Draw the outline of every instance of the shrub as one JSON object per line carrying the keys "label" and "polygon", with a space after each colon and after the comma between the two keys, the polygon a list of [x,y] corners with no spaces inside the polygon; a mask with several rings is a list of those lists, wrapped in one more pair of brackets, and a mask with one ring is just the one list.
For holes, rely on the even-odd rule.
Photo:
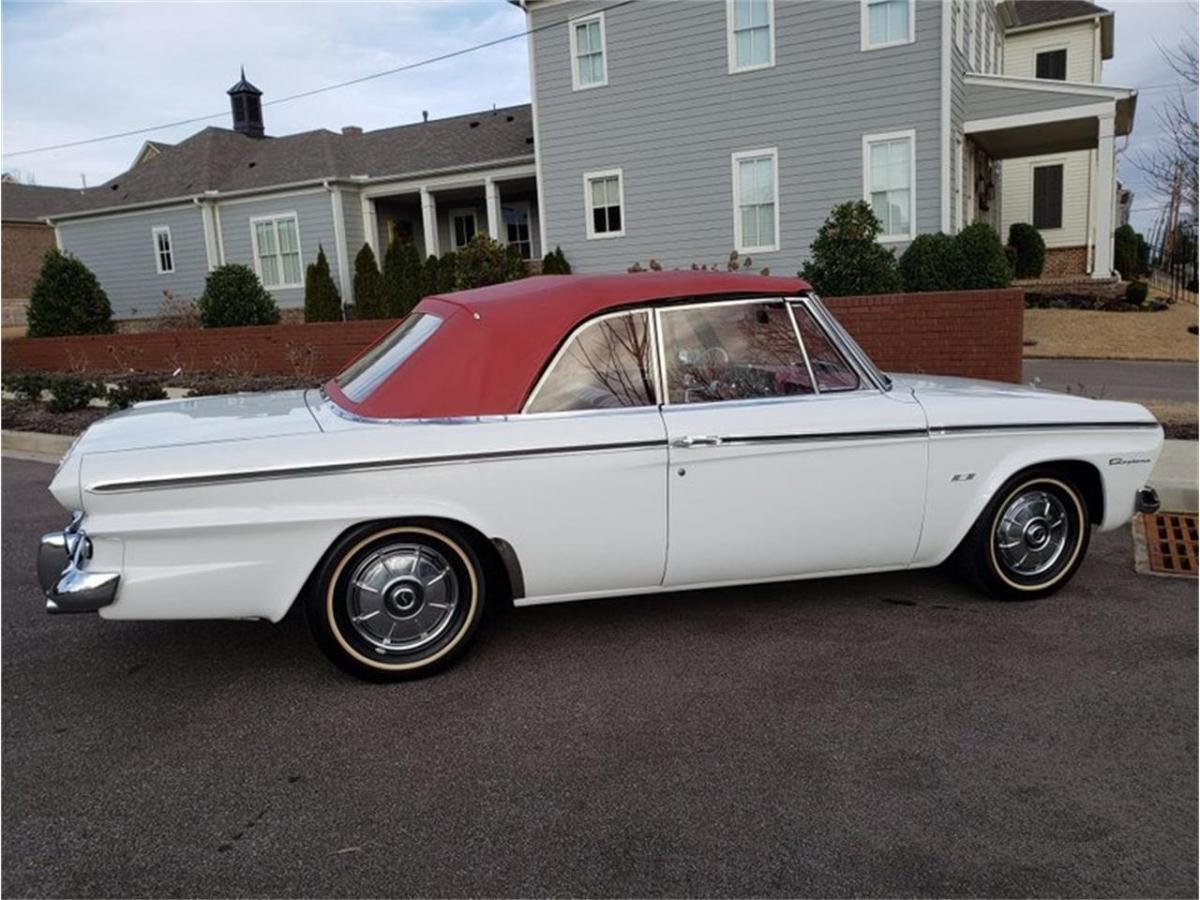
{"label": "shrub", "polygon": [[383,274],[384,295],[386,300],[387,314],[392,317],[403,317],[419,302],[421,287],[421,266],[420,257],[413,242],[409,240],[393,240],[389,245],[384,261]]}
{"label": "shrub", "polygon": [[964,278],[962,252],[952,236],[939,232],[935,234],[918,235],[900,257],[899,266],[905,289],[909,291],[943,291],[959,289]]}
{"label": "shrub", "polygon": [[30,294],[27,316],[27,334],[32,337],[111,333],[114,329],[110,302],[94,274],[80,260],[51,247],[43,257],[41,270]]}
{"label": "shrub", "polygon": [[439,260],[438,271],[438,293],[451,293],[457,289],[457,275],[459,256],[456,251],[446,251]]}
{"label": "shrub", "polygon": [[361,320],[386,318],[387,310],[384,300],[382,276],[378,267],[375,255],[370,245],[365,243],[356,256],[354,282],[355,318]]}
{"label": "shrub", "polygon": [[105,397],[107,393],[105,385],[101,382],[75,375],[65,374],[53,374],[48,377],[47,389],[52,395],[46,406],[51,412],[58,413],[70,412],[87,407],[92,399]]}
{"label": "shrub", "polygon": [[125,409],[138,402],[167,399],[167,395],[162,382],[153,376],[137,375],[126,378],[107,390],[107,402],[110,409]]}
{"label": "shrub", "polygon": [[253,270],[242,264],[227,264],[216,269],[207,276],[204,292],[198,302],[202,326],[207,328],[278,324],[280,313],[273,297],[262,285]]}
{"label": "shrub", "polygon": [[505,248],[485,234],[478,232],[458,254],[456,276],[456,285],[458,289],[463,290],[505,282],[509,279],[509,264]]}
{"label": "shrub", "polygon": [[518,246],[514,244],[510,244],[505,247],[505,258],[506,264],[505,281],[521,280],[529,275],[528,268]]}
{"label": "shrub", "polygon": [[571,267],[562,251],[560,246],[556,246],[555,250],[549,253],[543,258],[542,265],[542,274],[571,274]]}
{"label": "shrub", "polygon": [[1147,300],[1149,287],[1145,282],[1139,281],[1131,281],[1127,286],[1125,292],[1125,298],[1127,302],[1138,305],[1142,305]]}
{"label": "shrub", "polygon": [[1142,236],[1126,223],[1114,231],[1114,268],[1127,278],[1134,278],[1148,273],[1149,247]]}
{"label": "shrub", "polygon": [[421,296],[425,297],[439,293],[441,288],[440,277],[440,263],[437,256],[430,254],[422,264],[421,277]]}
{"label": "shrub", "polygon": [[47,373],[31,371],[7,374],[3,376],[3,387],[12,393],[17,400],[28,401],[37,401],[41,399],[42,392],[49,387],[50,377]]}
{"label": "shrub", "polygon": [[834,207],[812,244],[810,258],[806,261],[800,274],[826,296],[877,294],[900,290],[900,278],[893,252],[879,245],[876,239],[883,229],[870,205],[863,201],[853,201]]}
{"label": "shrub", "polygon": [[1039,231],[1028,223],[1015,223],[1010,226],[1008,244],[1015,252],[1015,260],[1011,265],[1016,278],[1037,278],[1042,275],[1045,261],[1045,243]]}
{"label": "shrub", "polygon": [[307,267],[305,277],[304,312],[305,322],[325,322],[342,320],[341,298],[332,278],[330,267],[322,246],[319,245],[317,261]]}
{"label": "shrub", "polygon": [[963,259],[963,289],[990,289],[1008,287],[1012,278],[1012,272],[1003,246],[994,229],[985,222],[977,222],[963,229],[955,238]]}

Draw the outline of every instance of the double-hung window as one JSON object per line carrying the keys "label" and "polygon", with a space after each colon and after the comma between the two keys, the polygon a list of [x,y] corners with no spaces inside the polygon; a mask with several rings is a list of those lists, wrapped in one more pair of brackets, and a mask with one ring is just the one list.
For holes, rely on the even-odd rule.
{"label": "double-hung window", "polygon": [[1063,48],[1036,53],[1035,68],[1036,77],[1040,79],[1058,80],[1063,81],[1067,80],[1067,49]]}
{"label": "double-hung window", "polygon": [[572,74],[573,90],[579,90],[607,85],[606,49],[603,12],[593,15],[573,20],[569,23],[572,64]]}
{"label": "double-hung window", "polygon": [[251,229],[256,270],[264,286],[268,288],[298,288],[303,286],[303,272],[296,212],[251,219]]}
{"label": "double-hung window", "polygon": [[152,229],[152,235],[154,247],[156,270],[158,274],[170,274],[175,272],[171,234],[169,226],[159,226]]}
{"label": "double-hung window", "polygon": [[605,171],[585,173],[584,180],[587,238],[592,239],[624,236],[625,231],[623,193],[623,178],[621,168]]}
{"label": "double-hung window", "polygon": [[1062,227],[1063,209],[1064,165],[1057,164],[1034,166],[1033,171],[1033,226],[1039,229],[1056,229]]}
{"label": "double-hung window", "polygon": [[913,20],[913,0],[862,0],[862,49],[866,50],[914,42]]}
{"label": "double-hung window", "polygon": [[774,0],[727,0],[727,10],[729,69],[731,73],[769,67],[774,64]]}
{"label": "double-hung window", "polygon": [[738,152],[732,155],[733,203],[734,207],[735,245],[738,252],[766,252],[779,250],[779,209],[777,167],[777,149]]}
{"label": "double-hung window", "polygon": [[477,231],[477,224],[476,211],[472,209],[460,209],[451,212],[451,225],[453,244],[453,249],[458,250],[464,248],[474,237]]}
{"label": "double-hung window", "polygon": [[905,241],[913,238],[915,162],[914,157],[915,131],[908,131],[863,136],[864,168],[864,194],[883,226],[880,241]]}

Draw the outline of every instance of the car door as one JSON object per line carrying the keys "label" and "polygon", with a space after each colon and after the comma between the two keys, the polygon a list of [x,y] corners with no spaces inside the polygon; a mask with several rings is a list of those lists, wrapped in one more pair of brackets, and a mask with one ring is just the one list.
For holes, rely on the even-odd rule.
{"label": "car door", "polygon": [[669,444],[667,586],[776,578],[906,566],[915,553],[923,518],[928,437],[923,412],[912,397],[880,389],[848,357],[803,301],[746,299],[663,308],[657,311],[662,362],[663,412]]}

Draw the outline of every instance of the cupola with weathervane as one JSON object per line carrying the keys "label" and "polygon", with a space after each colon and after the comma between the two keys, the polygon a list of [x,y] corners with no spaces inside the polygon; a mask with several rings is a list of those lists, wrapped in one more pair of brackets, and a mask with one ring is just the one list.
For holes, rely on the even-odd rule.
{"label": "cupola with weathervane", "polygon": [[261,100],[262,92],[247,80],[242,66],[240,80],[232,87],[227,92],[231,100],[233,123],[234,130],[252,138],[261,138],[265,136],[263,121]]}

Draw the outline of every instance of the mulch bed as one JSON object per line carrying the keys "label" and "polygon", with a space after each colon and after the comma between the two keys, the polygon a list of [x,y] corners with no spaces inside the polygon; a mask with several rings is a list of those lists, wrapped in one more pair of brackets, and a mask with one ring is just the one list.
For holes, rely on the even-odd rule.
{"label": "mulch bed", "polygon": [[0,406],[0,426],[5,430],[38,432],[65,435],[73,435],[79,433],[92,424],[110,414],[111,410],[106,408],[90,407],[66,413],[54,413],[49,411],[44,403],[26,401],[6,400]]}
{"label": "mulch bed", "polygon": [[1142,304],[1129,303],[1123,297],[1114,299],[1091,295],[1026,292],[1025,297],[1025,308],[1030,309],[1069,309],[1114,312],[1160,312],[1168,308],[1169,304],[1159,300],[1148,300]]}

